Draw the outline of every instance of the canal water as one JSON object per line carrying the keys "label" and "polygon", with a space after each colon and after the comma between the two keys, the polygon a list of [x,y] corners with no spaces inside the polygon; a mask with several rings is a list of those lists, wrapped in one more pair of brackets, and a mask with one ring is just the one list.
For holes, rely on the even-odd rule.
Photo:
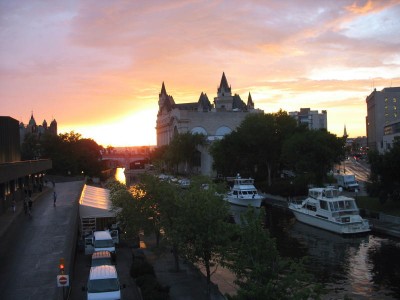
{"label": "canal water", "polygon": [[[266,206],[266,227],[275,238],[281,255],[286,257],[297,258],[306,258],[306,267],[322,285],[328,289],[328,293],[323,299],[400,299],[400,240],[389,237],[372,234],[356,237],[345,237],[312,227],[298,222],[291,213],[271,206]],[[234,219],[238,221],[245,208],[231,206],[231,212]],[[116,178],[125,184],[125,177],[123,169],[117,169]],[[126,181],[135,180],[131,178]]]}
{"label": "canal water", "polygon": [[282,256],[297,258],[306,257],[307,268],[315,277],[321,283],[329,290],[327,299],[400,299],[400,240],[388,237],[371,234],[357,237],[344,237],[297,222],[292,214],[277,208],[266,206],[266,226],[270,232],[276,239],[278,248]]}

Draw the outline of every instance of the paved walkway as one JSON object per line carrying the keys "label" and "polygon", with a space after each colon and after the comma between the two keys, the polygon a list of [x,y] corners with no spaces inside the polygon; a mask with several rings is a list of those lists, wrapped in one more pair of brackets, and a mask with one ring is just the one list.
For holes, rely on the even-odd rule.
{"label": "paved walkway", "polygon": [[78,207],[77,203],[83,184],[82,180],[73,182],[56,183],[55,189],[58,195],[56,206],[53,206],[52,186],[47,187],[40,193],[35,193],[32,198],[33,202],[32,218],[24,214],[22,203],[17,203],[16,213],[8,212],[0,216],[0,224],[1,228],[0,235],[1,244],[0,251],[0,299],[4,300],[11,299],[62,299],[62,288],[57,288],[57,276],[59,272],[58,267],[60,258],[65,258],[65,270],[68,274],[73,262],[72,258],[75,250],[75,240],[77,232],[78,218]]}
{"label": "paved walkway", "polygon": [[[153,265],[158,281],[164,286],[170,286],[170,298],[174,300],[201,300],[208,299],[206,294],[207,286],[205,276],[196,268],[192,264],[186,263],[180,260],[180,272],[175,271],[174,257],[168,250],[156,255],[152,250],[156,246],[155,238],[150,238],[146,237],[144,240],[145,248],[143,249],[147,259]],[[219,290],[217,284],[212,284],[211,291],[210,300],[222,300],[226,299]],[[227,277],[221,276],[220,272],[220,276],[216,276],[220,280],[216,281],[215,273],[211,278],[216,282],[222,284],[226,281],[226,278],[233,281],[232,275],[226,273]],[[234,293],[235,290],[232,284],[229,290],[224,284],[225,292]]]}

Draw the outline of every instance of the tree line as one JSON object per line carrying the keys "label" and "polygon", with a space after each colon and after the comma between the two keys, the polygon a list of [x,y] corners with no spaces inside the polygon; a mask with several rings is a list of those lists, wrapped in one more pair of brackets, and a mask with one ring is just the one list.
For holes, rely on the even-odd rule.
{"label": "tree line", "polygon": [[62,133],[58,135],[54,135],[49,133],[45,133],[41,135],[35,134],[27,134],[21,146],[21,154],[22,160],[47,159],[51,159],[53,168],[48,172],[55,174],[76,176],[77,175],[83,175],[93,177],[100,177],[103,169],[103,164],[101,160],[101,152],[104,148],[99,145],[92,139],[82,138],[81,134],[73,132],[67,133]]}
{"label": "tree line", "polygon": [[370,196],[378,197],[382,204],[389,200],[400,202],[400,171],[399,173],[400,165],[400,139],[395,139],[391,148],[386,152],[381,154],[375,150],[368,152],[368,157],[371,167],[370,181],[367,185],[367,190]]}
{"label": "tree line", "polygon": [[175,270],[180,271],[180,257],[205,270],[207,282],[207,293],[210,293],[212,275],[219,266],[228,267],[236,276],[235,283],[238,287],[238,292],[236,296],[230,296],[231,299],[316,299],[320,293],[319,285],[315,284],[311,275],[305,272],[303,263],[280,256],[274,240],[263,226],[264,215],[262,210],[258,216],[255,210],[249,209],[242,219],[241,226],[229,222],[229,207],[220,194],[221,188],[206,177],[194,177],[189,189],[182,189],[177,185],[161,180],[151,174],[142,174],[137,185],[128,188],[119,182],[111,181],[107,185],[110,190],[110,198],[119,222],[127,237],[136,238],[142,229],[145,235],[154,234],[157,240],[157,244],[166,243],[170,248],[175,260]]}
{"label": "tree line", "polygon": [[[200,157],[199,147],[207,150],[212,155],[214,171],[222,177],[235,176],[238,172],[244,177],[251,177],[255,179],[264,191],[271,191],[275,187],[283,184],[281,191],[286,191],[297,188],[298,192],[305,192],[308,184],[320,185],[326,182],[328,174],[333,168],[334,164],[340,163],[345,158],[345,138],[339,137],[324,130],[309,130],[306,125],[299,125],[295,119],[289,116],[287,112],[281,110],[276,113],[249,114],[235,130],[225,136],[220,140],[208,143],[203,135],[187,133],[175,135],[170,145],[158,148],[152,155],[152,160],[171,172],[178,173],[178,166],[184,164],[187,172],[200,164]],[[291,186],[287,186],[289,181],[282,183],[284,169],[297,176],[291,180]]]}

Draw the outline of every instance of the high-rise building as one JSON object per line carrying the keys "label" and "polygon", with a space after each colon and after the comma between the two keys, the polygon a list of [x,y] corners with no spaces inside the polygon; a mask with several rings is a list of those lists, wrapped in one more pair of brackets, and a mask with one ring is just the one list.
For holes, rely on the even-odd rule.
{"label": "high-rise building", "polygon": [[298,111],[289,112],[289,115],[296,119],[299,125],[305,124],[309,129],[327,129],[327,112],[326,110],[322,110],[319,114],[317,110],[312,110],[309,108],[302,108]]}
{"label": "high-rise building", "polygon": [[390,88],[385,88],[380,91],[375,90],[366,98],[367,108],[366,126],[367,138],[367,144],[369,149],[378,151],[382,153],[391,148],[393,144],[394,139],[400,136],[400,87],[392,87]]}

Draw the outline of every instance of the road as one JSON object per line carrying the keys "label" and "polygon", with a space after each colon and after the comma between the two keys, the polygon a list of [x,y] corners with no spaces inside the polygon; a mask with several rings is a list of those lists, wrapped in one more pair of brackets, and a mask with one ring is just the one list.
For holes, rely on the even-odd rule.
{"label": "road", "polygon": [[358,195],[362,195],[366,194],[365,185],[366,182],[369,181],[370,171],[370,167],[368,163],[366,161],[362,160],[355,160],[354,158],[350,158],[344,161],[343,161],[339,169],[339,167],[336,168],[340,170],[341,174],[344,174],[344,170],[346,175],[347,174],[354,174],[355,176],[357,181],[359,182],[360,188]]}

